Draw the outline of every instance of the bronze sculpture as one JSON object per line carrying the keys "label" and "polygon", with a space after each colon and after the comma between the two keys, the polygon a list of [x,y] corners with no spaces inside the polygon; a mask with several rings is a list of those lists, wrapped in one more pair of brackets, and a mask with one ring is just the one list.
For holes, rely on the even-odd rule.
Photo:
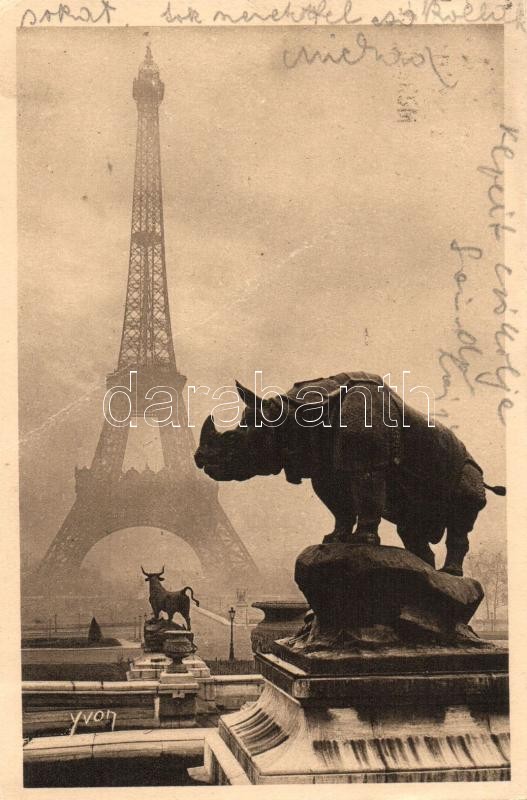
{"label": "bronze sculpture", "polygon": [[[168,623],[172,622],[175,613],[180,613],[185,621],[187,630],[191,631],[190,608],[190,599],[199,607],[199,602],[194,596],[192,587],[186,585],[183,589],[174,592],[168,591],[162,587],[161,582],[165,580],[163,576],[164,570],[164,565],[160,573],[147,573],[141,565],[141,570],[145,576],[145,580],[149,583],[149,601],[151,605],[154,616],[151,622],[159,620],[161,612],[165,611],[168,617]],[[191,594],[191,598],[186,593],[188,589]]]}
{"label": "bronze sculpture", "polygon": [[[504,495],[504,487],[491,487],[484,483],[482,470],[453,432],[437,421],[431,427],[427,418],[406,403],[378,376],[357,371],[295,384],[286,395],[263,400],[237,383],[238,391],[246,407],[239,426],[220,435],[211,416],[204,422],[195,464],[215,480],[245,480],[258,475],[278,474],[283,468],[288,481],[299,484],[303,478],[310,478],[315,492],[335,517],[335,529],[322,541],[379,544],[378,528],[382,518],[394,523],[405,548],[432,566],[436,562],[430,544],[438,543],[446,530],[446,558],[442,571],[459,576],[463,575],[463,561],[469,547],[468,538],[479,512],[486,506],[485,488]],[[321,398],[317,404],[306,400],[310,387]]]}

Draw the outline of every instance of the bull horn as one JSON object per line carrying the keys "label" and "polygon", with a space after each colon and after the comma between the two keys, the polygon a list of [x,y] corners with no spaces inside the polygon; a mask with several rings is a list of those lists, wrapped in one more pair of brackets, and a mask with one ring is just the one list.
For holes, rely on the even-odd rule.
{"label": "bull horn", "polygon": [[253,392],[245,387],[237,381],[235,381],[237,391],[240,397],[245,405],[251,408],[261,407],[261,401],[259,397]]}
{"label": "bull horn", "polygon": [[200,445],[203,445],[210,441],[218,435],[217,433],[212,415],[209,415],[203,424],[200,437]]}
{"label": "bull horn", "polygon": [[141,569],[144,575],[147,576],[149,575],[147,574],[141,564]]}
{"label": "bull horn", "polygon": [[163,565],[161,572],[160,571],[159,576],[162,576],[164,573],[165,565]]}

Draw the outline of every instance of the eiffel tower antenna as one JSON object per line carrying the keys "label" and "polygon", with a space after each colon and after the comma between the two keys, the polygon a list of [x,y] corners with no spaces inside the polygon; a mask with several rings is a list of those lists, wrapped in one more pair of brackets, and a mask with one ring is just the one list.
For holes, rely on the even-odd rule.
{"label": "eiffel tower antenna", "polygon": [[158,106],[164,98],[164,86],[149,45],[133,85],[138,116],[128,276],[124,317],[117,369],[106,378],[107,389],[126,385],[132,370],[137,372],[137,417],[147,413],[146,392],[154,387],[168,386],[177,394],[178,425],[158,425],[165,468],[155,474],[147,465],[142,473],[134,469],[123,472],[123,464],[130,426],[113,426],[105,418],[90,468],[76,469],[76,500],[40,565],[39,576],[44,581],[61,581],[63,586],[73,583],[84,558],[96,543],[115,531],[133,527],[153,527],[178,535],[193,548],[213,586],[252,581],[253,586],[261,577],[256,566],[219,503],[217,484],[204,476],[194,465],[193,456],[195,445],[191,430],[184,422],[188,419],[182,393],[187,378],[177,370],[170,318],[166,272]]}

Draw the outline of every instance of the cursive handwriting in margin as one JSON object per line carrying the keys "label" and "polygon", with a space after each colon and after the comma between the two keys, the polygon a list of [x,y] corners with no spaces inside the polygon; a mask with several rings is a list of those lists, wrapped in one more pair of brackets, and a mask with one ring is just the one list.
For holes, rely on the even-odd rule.
{"label": "cursive handwriting in margin", "polygon": [[506,0],[489,8],[489,4],[485,1],[478,3],[473,3],[466,0],[461,11],[457,11],[440,0],[425,0],[423,6],[421,20],[426,23],[441,24],[476,24],[487,23],[505,25],[513,25],[524,33],[527,32],[526,24],[527,20],[524,5],[524,0]]}
{"label": "cursive handwriting in margin", "polygon": [[317,4],[311,3],[296,7],[290,2],[281,8],[274,8],[270,11],[261,13],[251,10],[245,10],[236,17],[222,10],[217,10],[213,17],[213,22],[227,23],[235,25],[242,23],[246,24],[254,22],[260,23],[267,22],[280,23],[286,21],[296,24],[309,23],[316,25],[320,22],[332,25],[351,25],[360,23],[362,18],[353,16],[353,0],[346,0],[341,10],[334,12],[328,5],[327,0],[321,0]]}
{"label": "cursive handwriting in margin", "polygon": [[[470,376],[471,359],[473,354],[483,355],[476,336],[466,329],[461,316],[462,306],[470,304],[474,298],[465,298],[465,286],[469,277],[467,269],[471,261],[480,261],[484,255],[481,248],[469,245],[459,245],[458,240],[453,240],[450,245],[451,251],[456,252],[459,260],[458,268],[453,276],[456,286],[456,291],[453,302],[455,314],[454,321],[457,348],[450,351],[439,349],[438,363],[442,371],[441,378],[443,393],[437,396],[436,400],[443,400],[449,396],[454,369],[458,371],[472,395],[476,391]],[[448,412],[443,409],[435,416],[448,417]]]}
{"label": "cursive handwriting in margin", "polygon": [[[505,224],[505,215],[511,220],[515,215],[514,211],[505,212],[504,200],[504,171],[505,159],[513,160],[515,151],[509,145],[517,143],[519,130],[500,124],[501,137],[500,143],[492,147],[490,154],[490,165],[480,165],[477,171],[492,178],[492,182],[488,189],[487,194],[490,205],[488,215],[493,221],[487,226],[493,230],[496,241],[501,241],[502,232],[517,233],[513,227]],[[509,137],[512,141],[507,144]]]}
{"label": "cursive handwriting in margin", "polygon": [[[465,296],[465,289],[468,278],[467,267],[469,260],[484,261],[484,248],[469,245],[460,247],[455,240],[451,244],[451,249],[457,252],[461,263],[453,277],[456,284],[456,290],[453,303],[455,312],[454,325],[458,346],[453,351],[439,350],[438,363],[442,371],[441,376],[443,393],[435,399],[444,400],[449,396],[454,370],[458,370],[472,395],[481,387],[498,391],[497,416],[502,424],[506,425],[506,412],[513,408],[511,379],[520,378],[522,373],[513,363],[510,347],[520,332],[519,328],[505,319],[505,314],[517,314],[518,309],[510,307],[507,281],[513,273],[512,266],[500,262],[492,264],[497,283],[492,288],[493,301],[492,314],[498,321],[492,333],[493,349],[491,353],[485,353],[475,336],[464,327],[460,314],[462,308],[472,302],[474,298]],[[478,167],[478,172],[493,179],[487,191],[489,205],[487,216],[490,221],[488,225],[494,242],[501,242],[506,234],[515,234],[518,230],[507,223],[515,217],[515,211],[506,211],[504,202],[504,169],[505,159],[512,160],[515,156],[514,146],[519,139],[519,130],[502,124],[498,143],[490,149],[490,163]],[[471,371],[473,355],[484,357],[498,358],[498,364],[479,372],[472,377]],[[435,416],[449,417],[448,411],[443,408]]]}
{"label": "cursive handwriting in margin", "polygon": [[57,21],[61,24],[65,21],[71,21],[89,24],[105,23],[110,25],[111,19],[111,13],[116,11],[115,7],[111,6],[109,0],[100,0],[98,7],[94,10],[85,5],[73,10],[69,5],[61,3],[55,10],[47,9],[38,16],[32,8],[26,8],[21,18],[20,27],[29,26],[34,26]]}
{"label": "cursive handwriting in margin", "polygon": [[[445,24],[487,24],[510,25],[523,33],[527,33],[527,18],[523,0],[506,0],[490,7],[486,0],[476,3],[466,1],[461,10],[455,10],[448,4],[448,0],[406,0],[406,9],[400,6],[395,10],[389,10],[382,16],[365,17],[354,14],[353,0],[342,0],[333,8],[329,0],[320,0],[310,3],[295,3],[291,0],[272,7],[267,11],[256,11],[251,6],[234,15],[229,8],[219,7],[209,9],[205,6],[192,7],[184,4],[184,0],[178,9],[178,0],[168,0],[159,16],[167,24],[220,24],[237,26],[254,24],[335,25],[355,25],[362,22],[378,27],[409,26],[420,23]],[[55,9],[47,9],[43,12],[31,7],[26,8],[20,22],[21,27],[68,22],[84,24],[111,23],[111,13],[117,11],[108,0],[100,0],[101,7],[94,11],[89,4],[76,8],[62,2]]]}
{"label": "cursive handwriting in margin", "polygon": [[445,54],[434,55],[428,46],[424,47],[422,51],[403,52],[395,45],[383,53],[374,45],[369,44],[363,32],[358,32],[355,38],[355,53],[347,47],[343,47],[335,52],[329,51],[311,50],[304,45],[292,53],[288,50],[284,50],[282,56],[283,64],[288,70],[292,70],[303,64],[310,66],[314,63],[353,66],[361,62],[369,53],[376,63],[381,63],[388,67],[399,65],[418,68],[429,67],[444,88],[454,89],[459,81],[449,82],[442,70],[444,62],[449,60]]}

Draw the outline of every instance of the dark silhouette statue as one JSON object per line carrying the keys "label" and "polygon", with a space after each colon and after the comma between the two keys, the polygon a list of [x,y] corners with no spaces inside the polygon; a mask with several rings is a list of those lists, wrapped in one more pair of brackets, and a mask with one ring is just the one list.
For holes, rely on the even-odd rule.
{"label": "dark silhouette statue", "polygon": [[[183,617],[185,621],[187,630],[191,630],[190,609],[190,598],[199,607],[199,602],[194,596],[192,587],[187,586],[178,591],[168,591],[162,587],[161,582],[165,580],[163,576],[164,570],[164,565],[160,573],[147,573],[141,565],[142,572],[146,576],[145,579],[150,584],[149,601],[151,605],[154,616],[152,621],[156,621],[160,619],[160,614],[164,611],[168,617],[168,622],[172,622],[175,613],[180,613]],[[185,593],[190,590],[191,598]]]}
{"label": "dark silhouette statue", "polygon": [[204,422],[195,461],[214,480],[245,480],[257,475],[277,474],[283,469],[288,481],[299,484],[305,477],[311,479],[314,491],[335,517],[335,529],[324,538],[324,542],[347,542],[359,544],[380,544],[378,529],[382,517],[396,525],[404,547],[433,567],[436,562],[430,544],[439,543],[446,529],[446,558],[442,570],[453,575],[462,575],[463,561],[469,547],[468,536],[486,503],[485,488],[504,495],[504,487],[491,487],[484,483],[482,470],[456,435],[440,423],[429,419],[406,403],[378,376],[359,371],[295,384],[287,394],[263,400],[237,383],[238,393],[246,406],[240,425],[234,430],[218,433],[211,416]]}

